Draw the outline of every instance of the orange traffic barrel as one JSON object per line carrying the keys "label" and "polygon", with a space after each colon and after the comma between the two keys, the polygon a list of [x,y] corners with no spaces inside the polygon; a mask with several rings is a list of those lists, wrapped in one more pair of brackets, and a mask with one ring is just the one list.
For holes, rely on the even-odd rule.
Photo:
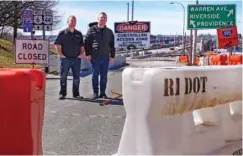
{"label": "orange traffic barrel", "polygon": [[229,58],[229,64],[231,65],[235,65],[242,64],[242,55],[230,55]]}
{"label": "orange traffic barrel", "polygon": [[1,126],[0,131],[0,155],[43,155],[42,146],[42,133],[44,116],[45,98],[45,73],[37,69],[6,69],[1,68],[0,71],[0,100],[1,98],[0,107],[0,122]]}

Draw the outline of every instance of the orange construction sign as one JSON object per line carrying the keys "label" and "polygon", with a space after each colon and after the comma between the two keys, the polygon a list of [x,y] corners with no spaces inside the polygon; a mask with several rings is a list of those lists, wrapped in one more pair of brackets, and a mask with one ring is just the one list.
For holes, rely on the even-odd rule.
{"label": "orange construction sign", "polygon": [[239,42],[238,41],[238,37],[237,28],[236,26],[232,26],[232,27],[223,28],[217,29],[218,43],[218,47],[224,49],[224,48],[228,48],[234,46],[238,46]]}

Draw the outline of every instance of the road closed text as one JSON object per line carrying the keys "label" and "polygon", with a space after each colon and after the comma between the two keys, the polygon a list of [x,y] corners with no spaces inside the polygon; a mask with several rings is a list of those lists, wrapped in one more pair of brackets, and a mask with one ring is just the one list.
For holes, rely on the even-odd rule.
{"label": "road closed text", "polygon": [[42,50],[43,49],[43,45],[39,43],[40,44],[23,43],[22,44],[22,49],[25,50]]}
{"label": "road closed text", "polygon": [[16,40],[16,53],[15,57],[16,59],[16,63],[27,64],[33,64],[31,63],[38,64],[48,64],[49,58],[49,41],[45,40]]}
{"label": "road closed text", "polygon": [[26,54],[27,53],[19,53],[17,56],[19,60],[46,60],[47,59],[47,55],[45,54],[30,53]]}

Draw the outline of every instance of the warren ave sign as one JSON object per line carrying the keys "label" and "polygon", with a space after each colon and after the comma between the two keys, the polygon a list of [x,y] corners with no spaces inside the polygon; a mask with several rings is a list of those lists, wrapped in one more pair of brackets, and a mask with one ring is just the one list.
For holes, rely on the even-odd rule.
{"label": "warren ave sign", "polygon": [[187,28],[190,29],[214,29],[226,27],[231,26],[235,26],[236,24],[236,5],[234,4],[228,4],[224,5],[188,5],[187,10],[188,15],[187,20]]}

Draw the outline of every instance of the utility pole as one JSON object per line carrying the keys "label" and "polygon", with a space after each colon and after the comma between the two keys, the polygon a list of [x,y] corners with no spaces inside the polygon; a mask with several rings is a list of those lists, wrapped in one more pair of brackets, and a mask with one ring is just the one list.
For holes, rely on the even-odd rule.
{"label": "utility pole", "polygon": [[190,65],[193,65],[193,61],[194,63],[193,58],[193,30],[190,30],[190,54],[189,52],[190,55],[189,56],[190,60],[189,58],[190,62]]}
{"label": "utility pole", "polygon": [[[46,65],[45,68],[45,73],[48,73],[49,71],[49,65]],[[43,40],[45,40],[45,31],[43,27]],[[49,56],[49,53],[48,54]]]}
{"label": "utility pole", "polygon": [[182,5],[183,7],[183,33],[182,37],[183,35],[182,39],[183,51],[183,55],[185,55],[185,43],[186,45],[185,40],[185,9],[184,5]]}
{"label": "utility pole", "polygon": [[[197,50],[197,31],[195,28],[193,38],[193,45],[192,58],[192,65],[195,65],[196,54]],[[199,3],[199,2],[200,1],[196,0],[196,5],[200,4]]]}
{"label": "utility pole", "polygon": [[127,4],[127,22],[129,22],[129,2],[125,3]]}
{"label": "utility pole", "polygon": [[178,2],[170,2],[170,4],[176,4],[180,5],[183,9],[183,26],[182,39],[183,53],[184,56],[185,54],[185,40],[184,42],[185,38],[185,8],[183,4]]}
{"label": "utility pole", "polygon": [[174,47],[176,47],[176,43],[177,31],[176,34],[174,37]]}
{"label": "utility pole", "polygon": [[132,14],[131,21],[134,21],[134,0],[132,0]]}

